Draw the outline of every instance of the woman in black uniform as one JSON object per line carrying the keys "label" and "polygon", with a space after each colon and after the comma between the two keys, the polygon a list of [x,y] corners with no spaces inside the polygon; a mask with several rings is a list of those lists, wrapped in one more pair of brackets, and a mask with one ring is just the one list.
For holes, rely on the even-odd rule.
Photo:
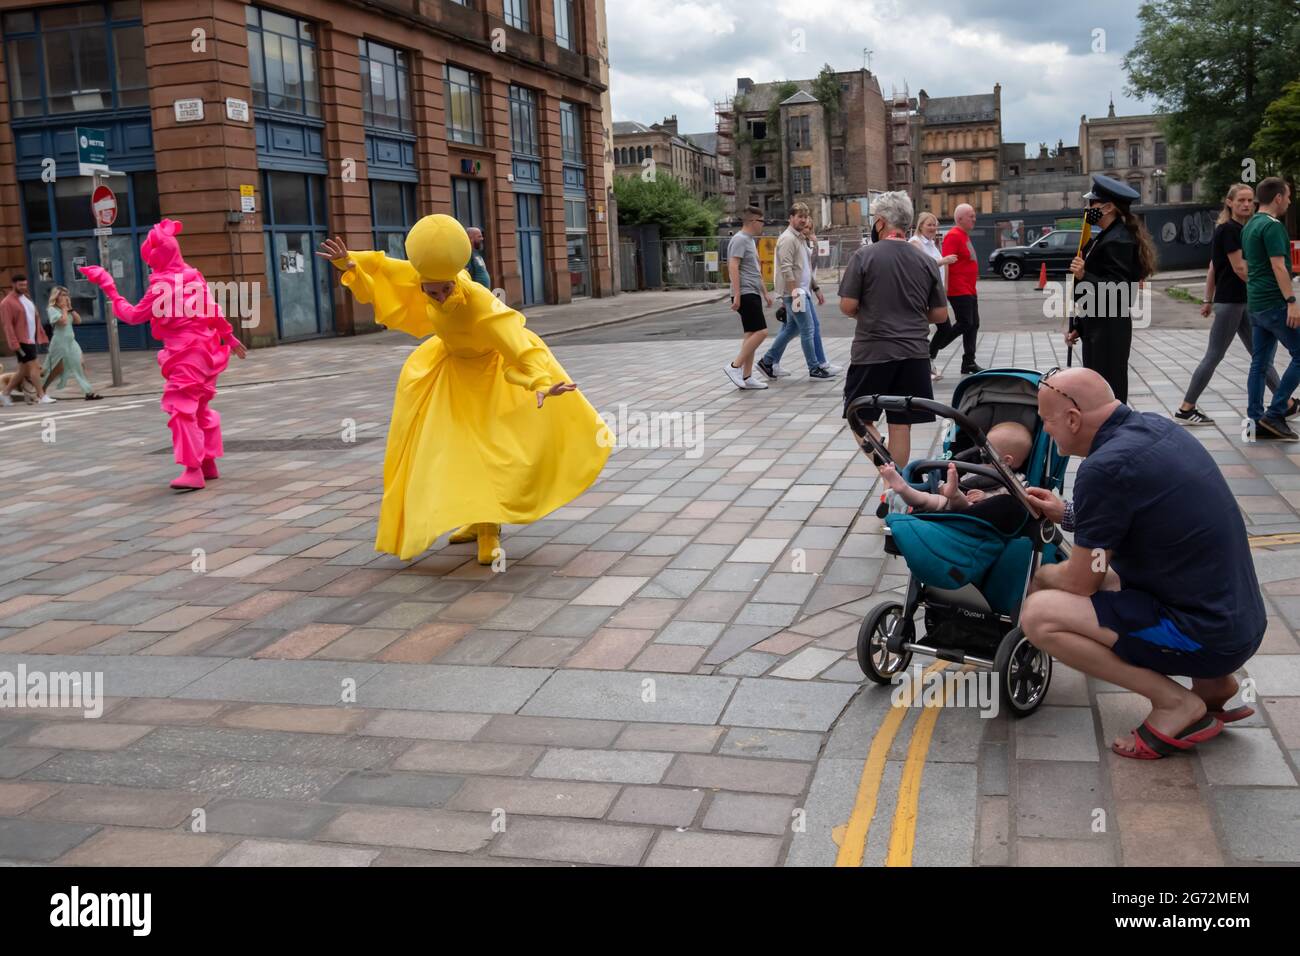
{"label": "woman in black uniform", "polygon": [[1141,196],[1125,183],[1094,173],[1092,191],[1083,196],[1089,203],[1085,216],[1096,232],[1079,255],[1074,258],[1069,269],[1076,279],[1074,321],[1067,335],[1067,344],[1082,340],[1084,366],[1102,374],[1119,400],[1128,403],[1128,365],[1132,336],[1131,308],[1141,280],[1149,278],[1156,270],[1156,250],[1142,221],[1130,211],[1131,203]]}

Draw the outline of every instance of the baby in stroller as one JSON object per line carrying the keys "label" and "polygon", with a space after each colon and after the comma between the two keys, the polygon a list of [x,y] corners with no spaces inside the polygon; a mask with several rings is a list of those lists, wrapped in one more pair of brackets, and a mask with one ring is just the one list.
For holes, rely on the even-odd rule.
{"label": "baby in stroller", "polygon": [[[909,507],[915,512],[929,513],[946,511],[963,512],[983,519],[1006,533],[1014,533],[1023,522],[1022,506],[1008,495],[1008,489],[995,483],[987,491],[977,487],[962,487],[955,462],[949,464],[945,481],[937,494],[921,490],[908,483],[898,472],[894,464],[888,463],[879,468],[882,480],[898,502]],[[1002,462],[1023,481],[1025,466],[1033,447],[1034,437],[1030,430],[1018,422],[1006,421],[992,427],[987,434],[988,444]],[[979,476],[971,475],[967,477],[968,484],[979,484]]]}

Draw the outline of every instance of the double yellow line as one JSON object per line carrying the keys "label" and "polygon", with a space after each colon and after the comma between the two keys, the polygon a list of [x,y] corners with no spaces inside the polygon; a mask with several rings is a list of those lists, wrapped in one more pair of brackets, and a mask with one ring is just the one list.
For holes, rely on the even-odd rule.
{"label": "double yellow line", "polygon": [[[894,740],[908,714],[919,685],[909,688],[898,704],[891,707],[875,736],[862,772],[854,805],[841,839],[835,866],[840,867],[858,867],[862,864],[871,822],[875,814],[886,762]],[[885,866],[911,866],[922,777],[940,706],[924,708],[913,731],[900,783]],[[949,667],[948,662],[936,661],[923,672],[922,679]]]}

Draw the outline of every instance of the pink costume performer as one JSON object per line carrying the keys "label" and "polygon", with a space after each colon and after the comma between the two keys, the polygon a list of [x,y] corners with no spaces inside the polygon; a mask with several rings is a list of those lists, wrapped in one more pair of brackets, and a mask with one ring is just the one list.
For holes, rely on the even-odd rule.
{"label": "pink costume performer", "polygon": [[85,277],[103,290],[119,320],[134,325],[150,321],[152,336],[164,343],[157,359],[166,382],[160,406],[168,414],[176,462],[184,467],[182,474],[170,483],[177,490],[196,490],[205,487],[205,481],[219,477],[215,459],[223,455],[219,414],[208,405],[216,393],[216,379],[227,366],[231,350],[242,358],[247,353],[212,297],[202,273],[184,262],[175,236],[182,231],[182,223],[165,218],[151,229],[141,247],[142,258],[151,270],[147,292],[138,304],[131,304],[118,293],[112,276],[98,265],[80,268]]}

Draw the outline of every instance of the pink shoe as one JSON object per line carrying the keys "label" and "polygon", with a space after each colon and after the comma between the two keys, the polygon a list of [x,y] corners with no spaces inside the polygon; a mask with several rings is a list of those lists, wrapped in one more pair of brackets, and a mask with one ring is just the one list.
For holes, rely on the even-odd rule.
{"label": "pink shoe", "polygon": [[214,458],[208,458],[203,460],[201,468],[203,477],[208,480],[220,479],[220,475]]}
{"label": "pink shoe", "polygon": [[170,483],[170,487],[174,489],[184,491],[199,490],[205,488],[205,482],[202,470],[198,468],[185,468],[181,475]]}

